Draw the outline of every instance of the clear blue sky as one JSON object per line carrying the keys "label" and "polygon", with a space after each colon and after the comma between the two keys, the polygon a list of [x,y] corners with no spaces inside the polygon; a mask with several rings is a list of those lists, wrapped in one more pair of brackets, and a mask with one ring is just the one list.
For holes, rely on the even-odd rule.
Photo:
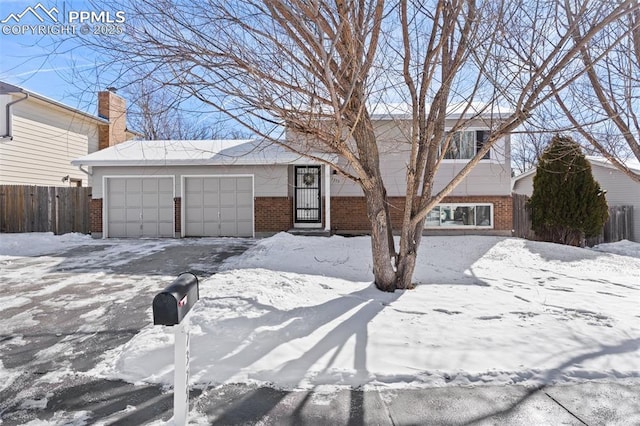
{"label": "clear blue sky", "polygon": [[[86,1],[68,0],[64,1],[48,0],[18,1],[0,0],[0,80],[23,87],[28,90],[51,98],[76,108],[92,113],[96,113],[96,92],[105,88],[94,82],[88,82],[86,77],[78,78],[74,72],[92,70],[99,59],[96,55],[86,50],[69,49],[74,43],[73,37],[82,37],[82,34],[61,34],[33,35],[31,29],[23,30],[22,25],[42,25],[49,27],[67,25],[69,11],[80,10],[100,12]],[[29,7],[35,9],[43,20],[41,21],[30,11],[21,16]],[[51,13],[57,21],[46,15],[43,11],[51,11],[54,7],[57,11]],[[17,21],[10,16],[19,16]],[[77,25],[76,30],[81,26]]]}

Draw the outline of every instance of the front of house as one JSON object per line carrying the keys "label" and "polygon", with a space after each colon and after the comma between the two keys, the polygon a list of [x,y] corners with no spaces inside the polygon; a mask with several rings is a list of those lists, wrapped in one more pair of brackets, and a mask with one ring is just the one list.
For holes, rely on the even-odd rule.
{"label": "front of house", "polygon": [[[339,175],[328,165],[290,152],[277,145],[250,140],[223,141],[129,141],[75,160],[73,165],[89,169],[93,186],[91,206],[92,234],[97,237],[257,237],[294,229],[313,229],[337,233],[367,233],[370,229],[363,193],[357,184]],[[446,199],[428,215],[425,233],[475,233],[511,236],[512,222],[509,139],[505,136]],[[389,198],[394,226],[399,226],[402,216],[406,162],[409,146],[402,138],[402,124],[395,117],[377,119],[376,130],[381,148],[381,167]],[[447,155],[436,176],[436,191],[448,183],[480,147],[487,128],[477,124],[456,136],[456,150]],[[325,154],[323,159],[334,164],[342,159]]]}

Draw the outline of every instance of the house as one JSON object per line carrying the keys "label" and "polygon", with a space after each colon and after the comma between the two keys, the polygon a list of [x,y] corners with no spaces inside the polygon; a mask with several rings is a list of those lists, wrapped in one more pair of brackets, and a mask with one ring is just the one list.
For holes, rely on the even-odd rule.
{"label": "house", "polygon": [[[606,196],[607,202],[610,207],[617,206],[633,206],[634,211],[632,221],[631,237],[630,240],[640,242],[640,185],[615,167],[607,160],[601,157],[587,156],[587,160],[591,163],[593,178],[599,183],[601,188],[606,191]],[[537,170],[534,168],[522,174],[517,176],[513,180],[513,192],[517,194],[523,194],[530,197],[533,192],[533,179]],[[634,172],[640,173],[640,162],[629,160],[624,163]]]}
{"label": "house", "polygon": [[98,98],[98,117],[17,86],[0,81],[0,184],[51,186],[88,186],[88,176],[80,169],[71,165],[71,160],[108,147],[132,138],[136,134],[126,129],[125,101],[112,91],[100,92]]}
{"label": "house", "polygon": [[[97,237],[121,237],[260,236],[293,229],[312,229],[341,233],[364,233],[370,230],[363,193],[356,184],[338,174],[327,164],[295,154],[276,144],[265,145],[256,140],[196,141],[129,141],[74,160],[72,164],[90,171],[92,183],[92,234]],[[512,220],[510,141],[508,136],[501,139],[471,173],[427,218],[425,233],[479,233],[511,236]],[[407,120],[389,115],[374,116],[382,153],[381,165],[392,209],[392,222],[399,227],[402,214],[406,161],[410,147],[403,135]],[[456,151],[449,153],[437,173],[435,190],[441,189],[467,162],[480,146],[488,128],[479,120],[456,136]],[[318,154],[318,160],[341,161],[336,155]],[[297,137],[289,131],[286,138]]]}

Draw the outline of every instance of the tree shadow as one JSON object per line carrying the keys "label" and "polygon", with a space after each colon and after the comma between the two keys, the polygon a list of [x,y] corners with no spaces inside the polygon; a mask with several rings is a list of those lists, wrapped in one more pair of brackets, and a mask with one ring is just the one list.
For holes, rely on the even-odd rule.
{"label": "tree shadow", "polygon": [[546,261],[557,261],[565,263],[571,263],[586,260],[593,260],[599,258],[604,258],[611,257],[610,253],[584,248],[547,242],[529,240],[525,240],[525,248],[533,254],[536,254]]}
{"label": "tree shadow", "polygon": [[[216,330],[233,330],[234,345],[238,348],[231,351],[224,345],[212,348],[208,346],[196,336],[192,336],[192,361],[207,366],[216,366],[216,381],[222,383],[228,380],[236,373],[257,362],[274,350],[295,340],[309,336],[318,329],[349,313],[349,316],[341,321],[300,357],[282,364],[277,371],[258,371],[251,376],[252,379],[269,382],[278,377],[278,382],[283,383],[283,376],[288,377],[287,382],[293,387],[297,386],[301,381],[311,379],[306,376],[310,367],[325,355],[329,357],[328,366],[348,341],[353,337],[355,344],[355,356],[353,370],[357,376],[365,380],[368,376],[366,364],[367,325],[374,318],[389,304],[400,297],[404,292],[386,293],[380,292],[373,285],[315,306],[299,307],[284,311],[268,305],[267,312],[256,318],[238,317],[216,322]],[[242,299],[259,307],[264,306],[251,299]],[[322,385],[323,376],[319,375],[315,379]],[[325,376],[324,380],[334,380]],[[225,365],[234,366],[226,369]]]}
{"label": "tree shadow", "polygon": [[[564,370],[573,365],[582,363],[588,360],[597,358],[608,355],[636,352],[640,349],[640,338],[626,340],[616,345],[604,345],[598,350],[577,355],[570,358],[560,364],[555,368],[548,370],[544,377],[540,386],[533,388],[528,388],[522,396],[518,398],[506,408],[502,409],[494,410],[484,415],[477,416],[464,423],[469,425],[489,420],[495,420],[496,417],[505,418],[513,414],[518,408],[526,403],[534,396],[542,392],[556,404],[557,404],[583,424],[587,424],[580,417],[568,410],[548,394],[545,390],[554,384],[555,380],[560,377]],[[491,401],[487,401],[488,406],[495,406]]]}
{"label": "tree shadow", "polygon": [[[163,392],[162,387],[157,385],[135,385],[119,380],[91,379],[89,382],[78,376],[73,376],[68,379],[54,384],[50,384],[48,389],[41,389],[33,395],[42,394],[42,399],[46,402],[46,406],[40,408],[24,406],[21,401],[15,400],[1,410],[1,419],[11,424],[14,420],[22,424],[26,419],[52,421],[55,414],[73,418],[75,414],[84,413],[85,421],[92,423],[100,422],[111,425],[123,425],[144,424],[156,420],[169,420],[173,405],[173,397],[171,393]],[[33,380],[30,373],[24,373],[24,377],[19,382]],[[202,391],[196,389],[191,392],[191,398],[197,398]],[[64,420],[59,419],[55,422]]]}

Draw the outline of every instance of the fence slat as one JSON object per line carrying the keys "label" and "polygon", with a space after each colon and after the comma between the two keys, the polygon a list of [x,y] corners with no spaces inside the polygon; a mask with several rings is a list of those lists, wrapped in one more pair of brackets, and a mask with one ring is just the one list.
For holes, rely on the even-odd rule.
{"label": "fence slat", "polygon": [[58,235],[71,232],[90,234],[89,210],[91,187],[44,187],[24,185],[0,185],[0,232],[12,233],[19,232],[52,232]]}

